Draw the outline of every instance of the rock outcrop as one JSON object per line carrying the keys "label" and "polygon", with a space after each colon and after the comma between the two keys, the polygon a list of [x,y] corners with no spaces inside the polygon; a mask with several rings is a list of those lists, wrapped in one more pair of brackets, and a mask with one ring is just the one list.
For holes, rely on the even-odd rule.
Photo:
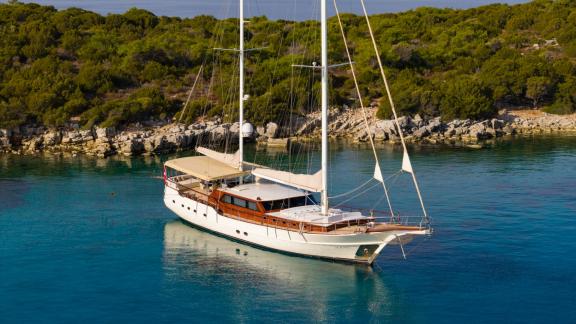
{"label": "rock outcrop", "polygon": [[[10,130],[0,128],[0,151],[8,152],[31,153],[43,151],[80,153],[103,157],[119,154],[129,156],[160,154],[191,149],[199,145],[205,145],[215,147],[237,144],[240,129],[238,123],[223,123],[217,119],[190,125],[175,124],[145,129],[141,127],[120,131],[114,128],[95,128],[87,130],[77,130],[46,129],[42,127],[26,127]],[[566,116],[549,115],[538,111],[504,111],[496,118],[482,121],[462,120],[443,121],[439,118],[426,119],[419,116],[399,118],[398,123],[406,141],[437,144],[461,142],[471,143],[512,134],[529,134],[558,131],[576,131],[576,115]],[[360,110],[330,110],[329,136],[344,138],[358,142],[368,142],[371,136],[377,142],[385,142],[396,143],[401,138],[395,120],[379,120],[375,118],[375,109],[371,108],[365,116]],[[319,112],[303,117],[294,117],[287,126],[271,122],[263,126],[257,126],[250,141],[284,143],[286,138],[298,139],[318,137],[320,133],[321,121]]]}

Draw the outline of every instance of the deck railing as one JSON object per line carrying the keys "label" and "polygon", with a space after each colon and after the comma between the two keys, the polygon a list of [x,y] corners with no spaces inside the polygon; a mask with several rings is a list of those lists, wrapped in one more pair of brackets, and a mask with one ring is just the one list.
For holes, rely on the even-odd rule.
{"label": "deck railing", "polygon": [[369,216],[374,222],[408,226],[417,226],[425,228],[430,226],[425,221],[424,216],[410,215],[404,215],[398,212],[392,214],[388,211],[370,209],[364,208],[360,208],[348,206],[338,206],[337,209],[350,212],[360,212],[364,215]]}
{"label": "deck railing", "polygon": [[[386,211],[346,206],[338,206],[337,209],[348,212],[360,212],[368,218],[341,221],[329,224],[318,222],[306,222],[291,220],[286,220],[287,226],[279,225],[281,222],[272,222],[273,216],[265,215],[264,219],[257,221],[249,217],[251,219],[246,219],[240,215],[226,213],[226,216],[253,222],[262,225],[273,228],[290,229],[308,233],[329,232],[348,227],[351,228],[355,226],[355,231],[364,232],[378,225],[393,225],[417,227],[421,229],[429,229],[430,225],[424,222],[423,216],[402,215],[398,213],[393,215]],[[166,178],[166,185],[178,191],[180,195],[193,200],[202,202],[220,211],[218,199],[196,190],[192,187],[188,187],[180,184],[173,178]]]}

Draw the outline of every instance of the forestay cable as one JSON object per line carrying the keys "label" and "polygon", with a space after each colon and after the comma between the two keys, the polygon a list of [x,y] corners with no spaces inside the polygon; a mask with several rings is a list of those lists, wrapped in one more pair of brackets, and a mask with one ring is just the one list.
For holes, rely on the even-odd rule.
{"label": "forestay cable", "polygon": [[[404,151],[404,156],[408,158],[408,153],[403,135],[402,130],[399,123],[398,118],[388,82],[386,77],[376,41],[374,35],[368,14],[366,8],[364,0],[360,0],[365,18],[368,26],[369,32],[379,67],[383,80],[391,108],[394,116],[395,122],[401,141]],[[425,221],[429,224],[430,220],[426,210],[416,177],[415,173],[412,167],[410,166],[412,176],[415,187],[423,212]]]}
{"label": "forestay cable", "polygon": [[[355,70],[351,56],[343,26],[337,4],[336,0],[333,0],[333,2],[343,40],[353,79],[359,102],[361,107],[363,118],[366,128],[376,163],[376,168],[380,175],[380,178],[382,178],[380,169],[378,161],[378,157],[375,146],[374,141],[370,129],[367,116],[366,111],[360,89],[358,83]],[[384,179],[379,179],[381,181],[388,204],[390,211],[392,215],[394,214],[390,199],[388,190],[386,185]]]}

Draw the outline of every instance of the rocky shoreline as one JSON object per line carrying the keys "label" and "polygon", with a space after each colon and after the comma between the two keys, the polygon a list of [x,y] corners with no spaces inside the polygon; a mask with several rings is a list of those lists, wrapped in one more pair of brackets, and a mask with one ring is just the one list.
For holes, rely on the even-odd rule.
{"label": "rocky shoreline", "polygon": [[[87,130],[71,129],[47,129],[43,127],[26,127],[10,130],[0,130],[0,152],[19,154],[35,154],[41,152],[84,154],[105,158],[114,155],[134,156],[162,154],[192,149],[198,145],[208,145],[213,147],[237,144],[239,128],[237,123],[232,124],[222,123],[218,119],[189,125],[170,124],[152,127],[134,127],[120,131],[113,128],[95,128]],[[562,116],[546,114],[536,110],[522,110],[520,111],[502,111],[497,118],[482,121],[456,120],[445,122],[439,118],[425,119],[418,117],[400,117],[400,124],[407,141],[412,143],[441,144],[450,144],[461,143],[473,146],[485,140],[510,135],[576,131],[576,114]],[[332,109],[330,113],[330,136],[334,138],[343,138],[356,142],[368,142],[370,132],[376,142],[398,143],[400,138],[392,120],[379,120],[375,118],[375,109],[371,109],[368,118],[371,131],[367,131],[360,111],[351,109],[345,110]],[[320,117],[317,113],[297,118],[287,125],[272,123],[255,128],[249,138],[262,144],[271,143],[287,143],[286,139],[297,141],[318,138],[320,131]]]}

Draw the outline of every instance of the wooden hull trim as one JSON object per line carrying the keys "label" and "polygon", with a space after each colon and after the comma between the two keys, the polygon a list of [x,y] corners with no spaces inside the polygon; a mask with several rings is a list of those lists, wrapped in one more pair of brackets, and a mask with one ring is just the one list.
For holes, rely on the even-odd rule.
{"label": "wooden hull trim", "polygon": [[340,233],[336,235],[328,233],[306,233],[284,228],[276,228],[256,223],[246,222],[245,220],[228,217],[219,213],[217,209],[209,205],[180,195],[178,191],[166,186],[165,191],[164,202],[168,208],[185,221],[203,229],[239,242],[287,254],[351,263],[371,264],[378,255],[382,249],[397,238],[407,235],[416,235],[429,234],[426,230],[413,231],[395,230],[387,232],[359,233]]}

